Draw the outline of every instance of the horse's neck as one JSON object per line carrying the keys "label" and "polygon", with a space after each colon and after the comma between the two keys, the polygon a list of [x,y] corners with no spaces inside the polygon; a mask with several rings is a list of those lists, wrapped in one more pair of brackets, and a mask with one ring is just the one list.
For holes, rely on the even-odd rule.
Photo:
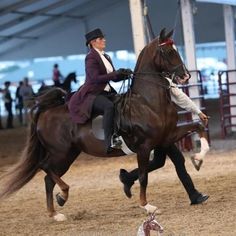
{"label": "horse's neck", "polygon": [[133,93],[141,95],[146,101],[150,106],[159,104],[160,106],[164,106],[169,103],[169,101],[167,87],[165,84],[164,78],[161,78],[155,70],[151,68],[145,67],[147,68],[143,67],[136,71],[136,78],[134,78],[132,86],[132,91]]}
{"label": "horse's neck", "polygon": [[71,81],[67,78],[65,80],[61,85],[62,88],[68,91],[70,90]]}

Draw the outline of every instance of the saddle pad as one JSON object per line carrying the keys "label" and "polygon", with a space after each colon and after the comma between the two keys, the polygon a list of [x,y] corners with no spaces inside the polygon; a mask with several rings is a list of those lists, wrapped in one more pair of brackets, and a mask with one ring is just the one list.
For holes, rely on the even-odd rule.
{"label": "saddle pad", "polygon": [[[103,122],[103,116],[100,115],[96,117],[92,120],[92,131],[95,137],[100,140],[104,140],[105,139],[104,135]],[[121,148],[123,152],[127,155],[130,155],[134,153],[128,148],[128,147],[122,137],[120,137],[120,138],[122,142],[122,146]]]}
{"label": "saddle pad", "polygon": [[103,116],[101,115],[100,115],[96,117],[92,120],[92,131],[95,137],[100,140],[104,140],[105,139],[104,134],[103,123],[102,125],[103,120]]}

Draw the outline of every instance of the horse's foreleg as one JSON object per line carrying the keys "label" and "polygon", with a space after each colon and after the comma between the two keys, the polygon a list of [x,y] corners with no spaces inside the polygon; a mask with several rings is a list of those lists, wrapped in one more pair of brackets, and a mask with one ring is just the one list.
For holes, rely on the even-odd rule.
{"label": "horse's foreleg", "polygon": [[146,190],[148,182],[148,169],[149,157],[150,151],[148,151],[143,148],[142,147],[138,153],[137,151],[137,157],[139,172],[140,193],[140,207],[145,209],[147,212],[148,213],[154,213],[157,209],[157,207],[150,205],[147,201],[146,194]]}
{"label": "horse's foreleg", "polygon": [[204,137],[207,138],[207,137],[204,126],[199,122],[195,122],[190,124],[184,125],[183,125],[176,127],[176,128],[173,136],[173,133],[171,134],[173,138],[173,142],[175,142],[179,140],[189,134],[194,133],[192,132],[196,132],[198,133],[200,137]]}
{"label": "horse's foreleg", "polygon": [[175,140],[176,141],[193,132],[197,132],[199,134],[201,146],[201,150],[200,152],[195,154],[195,156],[191,157],[191,159],[195,168],[198,170],[199,170],[202,164],[203,160],[203,159],[208,151],[209,151],[209,146],[207,134],[205,130],[205,128],[201,123],[197,122],[190,124],[178,127],[177,126]]}

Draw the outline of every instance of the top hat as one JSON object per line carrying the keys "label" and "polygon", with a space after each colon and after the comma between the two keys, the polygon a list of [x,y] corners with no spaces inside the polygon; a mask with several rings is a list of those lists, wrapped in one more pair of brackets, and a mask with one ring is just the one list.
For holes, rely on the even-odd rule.
{"label": "top hat", "polygon": [[86,46],[88,46],[89,42],[94,39],[102,37],[104,37],[104,35],[101,30],[102,29],[96,28],[98,29],[94,29],[94,30],[89,32],[85,35],[86,41]]}

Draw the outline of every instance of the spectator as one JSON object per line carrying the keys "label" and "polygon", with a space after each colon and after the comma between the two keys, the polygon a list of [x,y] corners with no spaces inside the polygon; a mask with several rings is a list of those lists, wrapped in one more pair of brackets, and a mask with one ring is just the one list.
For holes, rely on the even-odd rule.
{"label": "spectator", "polygon": [[23,98],[20,94],[20,89],[23,85],[23,81],[21,81],[20,80],[19,85],[16,90],[16,110],[18,114],[18,118],[21,125],[23,124],[23,112],[22,114],[23,108]]}
{"label": "spectator", "polygon": [[6,128],[13,128],[13,117],[12,108],[12,104],[13,98],[12,100],[11,94],[9,88],[11,83],[9,82],[11,81],[7,81],[4,83],[5,87],[5,88],[3,92],[4,94],[4,104],[6,109],[8,113],[7,122]]}
{"label": "spectator", "polygon": [[29,85],[29,82],[27,77],[25,77],[23,83],[24,84],[20,87],[19,92],[20,96],[22,96],[23,102],[24,117],[23,124],[26,125],[27,125],[28,121],[28,113],[31,103],[31,99],[34,94],[33,90],[31,85]]}

